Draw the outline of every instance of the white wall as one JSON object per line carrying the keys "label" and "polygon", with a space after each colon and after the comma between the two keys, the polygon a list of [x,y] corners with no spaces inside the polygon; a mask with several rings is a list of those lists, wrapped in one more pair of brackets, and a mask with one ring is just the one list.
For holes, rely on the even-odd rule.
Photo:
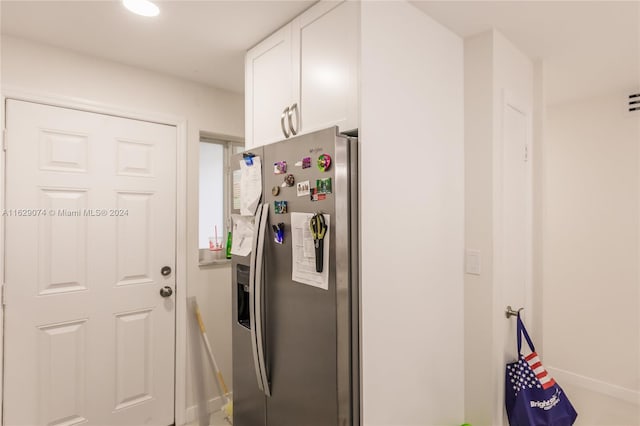
{"label": "white wall", "polygon": [[638,313],[640,309],[639,262],[639,207],[640,198],[639,173],[640,113],[626,113],[627,93],[612,93],[607,95],[547,107],[546,135],[543,150],[544,163],[543,174],[543,332],[546,364],[550,372],[563,387],[579,413],[579,425],[623,425],[640,424],[640,343]]}
{"label": "white wall", "polygon": [[[230,266],[198,268],[198,143],[200,130],[210,133],[242,137],[244,130],[244,115],[242,95],[212,88],[144,70],[34,43],[25,40],[2,36],[1,84],[3,89],[10,87],[35,93],[77,99],[85,102],[104,104],[140,113],[161,114],[182,117],[188,121],[187,188],[187,291],[189,296],[197,296],[213,348],[227,382],[231,384],[231,288]],[[193,354],[189,351],[187,370],[187,406],[193,405],[196,399],[192,373],[206,378],[207,399],[215,396],[213,378],[204,355],[202,367],[189,362]],[[200,341],[190,342],[200,346]]]}
{"label": "white wall", "polygon": [[363,421],[367,426],[454,425],[462,423],[464,410],[462,276],[463,236],[463,40],[406,2],[362,2],[361,7],[361,77],[360,98],[361,226]]}
{"label": "white wall", "polygon": [[491,369],[493,353],[493,261],[493,131],[494,111],[492,105],[494,93],[493,70],[493,34],[489,32],[465,41],[465,247],[481,252],[481,275],[465,275],[464,303],[465,355],[465,420],[475,425],[491,425],[496,395],[491,391],[492,375],[496,373]]}
{"label": "white wall", "polygon": [[[514,103],[531,119],[533,107],[533,63],[499,32],[493,30],[465,40],[465,248],[480,251],[481,265],[480,275],[466,274],[464,279],[465,375],[465,420],[474,425],[503,425],[504,399],[504,364],[515,359],[515,329],[513,320],[509,321],[504,316],[505,307],[509,304],[515,307],[525,306],[532,272],[525,267],[509,273],[520,278],[512,280],[505,278],[506,265],[517,260],[525,264],[531,263],[530,223],[518,228],[523,234],[516,241],[525,243],[516,253],[508,252],[502,248],[513,236],[502,229],[505,223],[515,222],[505,214],[513,210],[510,203],[514,202],[503,194],[508,167],[503,158],[503,147],[512,142],[503,138],[503,113],[505,102]],[[530,197],[532,191],[529,167],[529,181],[520,189]],[[530,203],[525,214],[530,220],[531,210]],[[525,311],[525,319],[531,317],[531,312]],[[531,128],[528,137],[532,141]]]}

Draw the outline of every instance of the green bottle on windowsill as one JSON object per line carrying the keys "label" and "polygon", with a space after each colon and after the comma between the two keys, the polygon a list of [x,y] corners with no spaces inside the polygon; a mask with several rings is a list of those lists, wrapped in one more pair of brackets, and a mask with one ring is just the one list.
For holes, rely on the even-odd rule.
{"label": "green bottle on windowsill", "polygon": [[228,230],[228,234],[226,244],[226,259],[231,259],[232,255],[231,256],[232,238],[232,232]]}

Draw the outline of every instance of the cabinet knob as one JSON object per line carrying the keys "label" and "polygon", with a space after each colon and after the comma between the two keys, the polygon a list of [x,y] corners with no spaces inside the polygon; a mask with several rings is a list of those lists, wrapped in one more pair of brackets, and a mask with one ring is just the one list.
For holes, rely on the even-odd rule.
{"label": "cabinet knob", "polygon": [[285,119],[289,114],[289,107],[286,107],[283,112],[281,116],[281,127],[285,138],[289,138],[291,136],[290,135],[285,125]]}

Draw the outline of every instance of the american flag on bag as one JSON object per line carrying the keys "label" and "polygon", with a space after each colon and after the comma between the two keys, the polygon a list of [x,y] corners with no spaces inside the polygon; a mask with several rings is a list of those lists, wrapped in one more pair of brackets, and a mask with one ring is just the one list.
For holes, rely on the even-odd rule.
{"label": "american flag on bag", "polygon": [[522,389],[527,388],[531,389],[536,388],[545,390],[553,386],[556,383],[543,366],[536,352],[532,352],[526,356],[521,354],[517,363],[507,364],[507,370],[511,385],[516,394]]}

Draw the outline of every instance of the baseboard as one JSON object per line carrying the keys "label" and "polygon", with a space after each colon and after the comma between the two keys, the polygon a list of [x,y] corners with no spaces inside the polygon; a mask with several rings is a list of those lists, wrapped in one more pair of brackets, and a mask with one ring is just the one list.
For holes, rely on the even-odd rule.
{"label": "baseboard", "polygon": [[631,404],[640,405],[640,391],[626,388],[575,373],[557,368],[547,366],[546,368],[549,373],[561,386],[565,383],[580,387],[594,392],[604,394],[611,397],[622,400]]}
{"label": "baseboard", "polygon": [[[220,396],[207,400],[207,413],[211,414],[222,409],[222,407],[224,404],[224,400]],[[186,416],[185,424],[189,424],[198,420],[198,405],[192,405],[186,409]],[[231,392],[228,397],[232,400],[233,398]]]}

